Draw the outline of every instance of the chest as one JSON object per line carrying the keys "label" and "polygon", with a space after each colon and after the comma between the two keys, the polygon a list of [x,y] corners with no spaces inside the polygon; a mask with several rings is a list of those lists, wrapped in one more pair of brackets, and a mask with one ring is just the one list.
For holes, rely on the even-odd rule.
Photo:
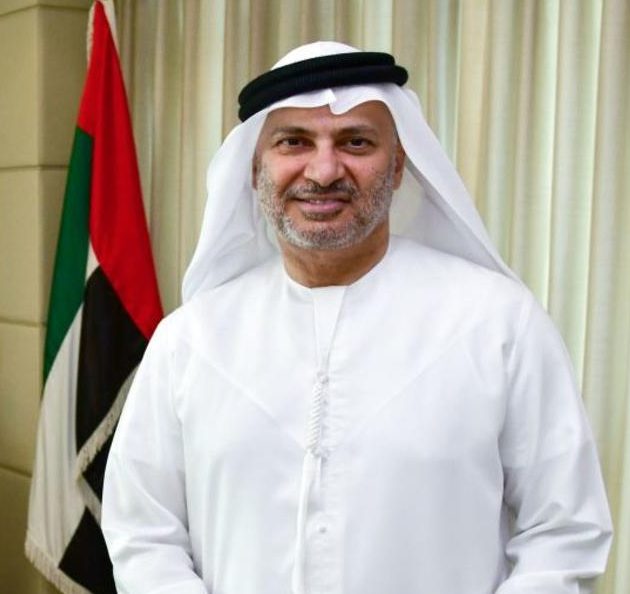
{"label": "chest", "polygon": [[303,306],[261,319],[237,326],[229,336],[208,336],[208,343],[202,353],[193,352],[177,387],[178,412],[189,452],[203,452],[204,463],[211,469],[245,468],[254,463],[268,469],[293,463],[298,467],[304,452],[312,439],[329,458],[356,451],[402,467],[445,459],[461,461],[496,450],[502,426],[506,397],[505,350],[506,338],[496,325],[464,317],[437,315],[431,308],[399,310],[389,306],[368,313],[341,303],[331,309]]}

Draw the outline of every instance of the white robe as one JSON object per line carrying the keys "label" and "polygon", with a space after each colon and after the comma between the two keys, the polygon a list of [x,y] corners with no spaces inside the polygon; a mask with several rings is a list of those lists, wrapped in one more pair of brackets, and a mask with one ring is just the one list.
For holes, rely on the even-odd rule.
{"label": "white robe", "polygon": [[[551,322],[527,290],[506,276],[394,237],[385,258],[363,278],[347,287],[304,288],[287,277],[278,258],[224,285],[198,295],[163,321],[150,343],[125,406],[107,463],[102,522],[120,593],[289,594],[296,563],[300,564],[307,594],[577,594],[587,591],[587,579],[603,572],[610,539],[610,521],[595,449],[563,344]],[[314,482],[303,505],[305,450],[314,439]]]}

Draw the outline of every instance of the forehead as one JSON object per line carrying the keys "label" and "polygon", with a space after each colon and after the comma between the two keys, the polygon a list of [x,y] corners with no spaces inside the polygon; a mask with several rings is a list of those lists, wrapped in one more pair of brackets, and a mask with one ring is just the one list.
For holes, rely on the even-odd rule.
{"label": "forehead", "polygon": [[391,134],[395,127],[392,116],[385,104],[379,101],[370,101],[358,105],[344,113],[338,114],[332,113],[328,105],[314,108],[281,108],[270,112],[266,119],[260,134],[260,141],[273,134],[291,129],[300,129],[313,134],[341,131],[354,128],[361,129],[370,129],[376,134]]}

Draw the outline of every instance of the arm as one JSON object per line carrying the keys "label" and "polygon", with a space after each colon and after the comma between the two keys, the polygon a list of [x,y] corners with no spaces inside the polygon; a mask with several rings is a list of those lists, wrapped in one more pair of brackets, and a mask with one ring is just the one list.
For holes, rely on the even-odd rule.
{"label": "arm", "polygon": [[582,594],[591,591],[593,579],[604,571],[611,538],[611,523],[596,451],[580,398],[573,381],[571,366],[564,346],[555,328],[545,313],[532,299],[510,358],[508,370],[510,390],[504,427],[501,439],[501,451],[504,469],[504,500],[514,514],[513,530],[505,551],[514,567],[507,580],[498,589],[496,594]]}
{"label": "arm", "polygon": [[119,594],[165,594],[185,591],[190,594],[208,594],[204,584],[194,570],[187,524],[184,466],[180,425],[172,403],[172,359],[167,339],[167,331],[164,322],[158,329],[149,345],[135,378],[117,428],[109,456],[105,476],[102,513],[102,526],[113,565],[116,585]]}

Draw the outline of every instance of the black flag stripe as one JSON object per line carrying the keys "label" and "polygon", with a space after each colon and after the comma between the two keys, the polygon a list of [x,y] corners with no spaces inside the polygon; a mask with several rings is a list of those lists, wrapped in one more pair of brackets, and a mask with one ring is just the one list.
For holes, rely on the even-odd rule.
{"label": "black flag stripe", "polygon": [[112,571],[112,566],[101,530],[91,513],[86,509],[66,549],[59,565],[59,569],[78,583],[94,594],[116,594]]}
{"label": "black flag stripe", "polygon": [[128,314],[103,271],[99,266],[91,275],[86,284],[83,311],[78,365],[76,427],[77,452],[84,445],[108,413],[125,381],[141,360],[147,341]]}

